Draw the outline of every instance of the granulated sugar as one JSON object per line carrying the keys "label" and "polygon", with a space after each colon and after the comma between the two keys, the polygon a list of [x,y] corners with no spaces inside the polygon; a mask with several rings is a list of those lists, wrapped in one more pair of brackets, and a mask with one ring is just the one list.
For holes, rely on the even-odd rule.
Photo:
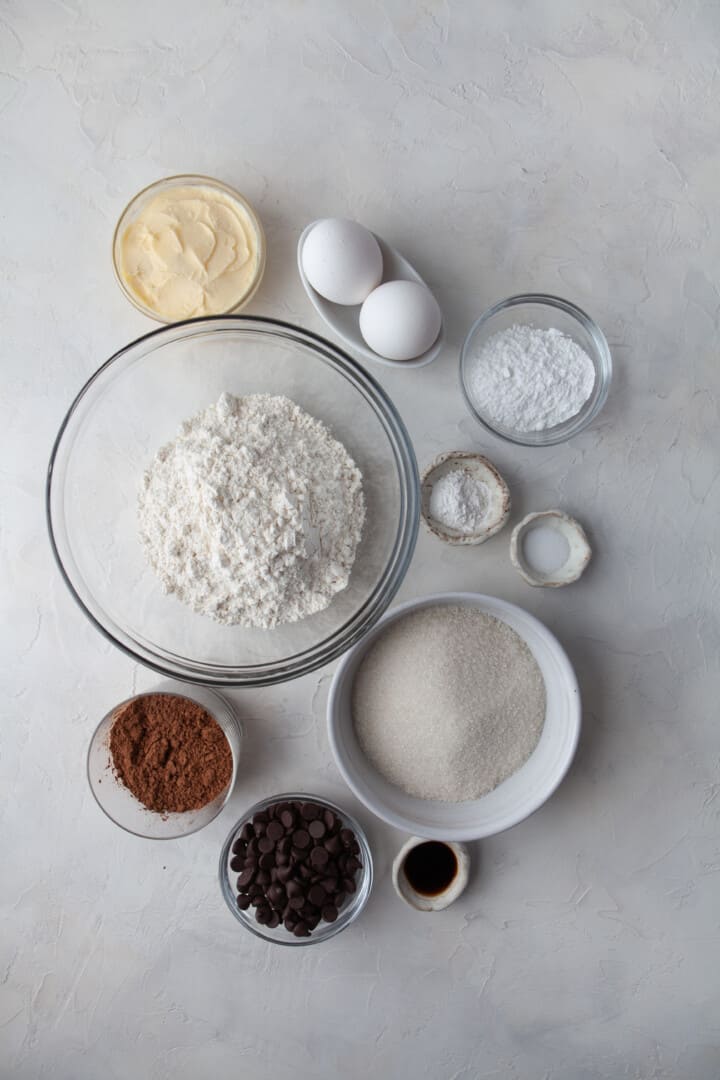
{"label": "granulated sugar", "polygon": [[523,765],[538,744],[544,723],[546,699],[543,676],[527,645],[508,625],[472,607],[437,606],[412,613],[392,624],[370,648],[355,677],[352,700],[354,725],[362,751],[383,777],[411,796],[455,802],[476,799],[489,792]]}

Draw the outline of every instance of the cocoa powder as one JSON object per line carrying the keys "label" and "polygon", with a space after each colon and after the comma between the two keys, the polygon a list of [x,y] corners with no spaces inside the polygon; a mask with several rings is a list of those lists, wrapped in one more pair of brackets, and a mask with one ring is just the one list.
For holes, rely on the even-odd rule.
{"label": "cocoa powder", "polygon": [[146,808],[160,813],[185,812],[202,808],[218,796],[230,782],[232,774],[232,756],[229,744],[221,728],[208,711],[194,701],[178,695],[155,693],[138,697],[120,708],[111,727],[109,745],[112,767],[117,777]]}

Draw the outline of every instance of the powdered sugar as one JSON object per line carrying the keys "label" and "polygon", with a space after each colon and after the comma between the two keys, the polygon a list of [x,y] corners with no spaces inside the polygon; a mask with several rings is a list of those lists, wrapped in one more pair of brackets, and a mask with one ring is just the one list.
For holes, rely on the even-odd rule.
{"label": "powdered sugar", "polygon": [[594,366],[589,356],[572,338],[556,329],[539,329],[526,325],[514,325],[488,338],[468,371],[471,395],[478,410],[502,428],[519,432],[539,431],[554,427],[576,415],[590,396],[595,382]]}
{"label": "powdered sugar", "polygon": [[266,395],[234,396],[224,393],[216,403],[185,422],[178,437],[159,451],[143,479],[139,500],[140,532],[148,560],[166,590],[194,609],[223,623],[267,628],[302,618],[326,608],[335,594],[347,586],[364,523],[365,509],[361,474],[345,447],[331,436],[327,428],[285,397]]}
{"label": "powdered sugar", "polygon": [[429,509],[431,517],[441,525],[468,534],[475,532],[480,528],[487,512],[489,499],[488,486],[460,467],[442,475],[433,485],[430,496]]}

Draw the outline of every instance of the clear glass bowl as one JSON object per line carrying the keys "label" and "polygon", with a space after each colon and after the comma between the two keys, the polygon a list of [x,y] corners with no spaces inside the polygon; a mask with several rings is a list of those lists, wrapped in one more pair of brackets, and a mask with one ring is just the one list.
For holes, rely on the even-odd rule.
{"label": "clear glass bowl", "polygon": [[[219,865],[219,880],[222,893],[228,907],[237,920],[249,931],[259,937],[276,944],[291,946],[306,946],[316,944],[334,937],[357,919],[366,904],[372,887],[373,875],[372,857],[366,835],[356,820],[350,815],[331,801],[313,794],[292,792],[279,794],[259,801],[247,811],[230,832],[222,848]],[[330,810],[340,818],[343,826],[352,830],[360,847],[360,859],[363,865],[356,878],[357,891],[348,897],[335,922],[329,923],[321,921],[309,937],[297,938],[281,925],[273,929],[255,922],[254,909],[242,910],[236,904],[237,892],[233,884],[238,874],[230,870],[233,844],[245,824],[258,812],[275,803],[295,800],[310,801]]]}
{"label": "clear glass bowl", "polygon": [[161,179],[154,182],[137,193],[126,206],[119,218],[114,232],[112,244],[112,259],[115,278],[124,296],[142,313],[157,322],[167,323],[171,321],[143,303],[140,297],[129,288],[122,274],[121,242],[125,229],[133,222],[152,199],[163,192],[179,187],[203,187],[212,189],[237,202],[244,210],[255,232],[257,248],[256,264],[252,278],[244,292],[238,296],[225,314],[236,311],[247,304],[255,294],[263,278],[266,261],[266,241],[261,223],[253,207],[238,191],[217,180],[202,175],[182,174]]}
{"label": "clear glass bowl", "polygon": [[[62,424],[52,452],[47,483],[47,513],[52,546],[64,579],[84,612],[108,638],[136,660],[168,676],[217,686],[257,686],[284,681],[322,667],[359,640],[387,608],[405,576],[416,542],[419,517],[419,479],[410,438],[390,399],[369,374],[336,347],[311,333],[275,320],[240,316],[222,316],[184,322],[153,331],[119,351],[95,373],[78,395]],[[138,533],[136,506],[140,477],[160,447],[176,436],[181,422],[217,400],[223,390],[238,395],[256,393],[285,394],[324,423],[347,448],[363,474],[367,510],[366,523],[348,587],[324,611],[300,621],[268,630],[226,626],[200,615],[165,593],[146,562]]]}
{"label": "clear glass bowl", "polygon": [[[580,309],[568,301],[553,296],[540,294],[515,295],[496,304],[481,315],[471,328],[462,347],[460,359],[460,377],[463,394],[470,412],[490,432],[512,443],[527,446],[550,446],[566,441],[587,427],[600,412],[608,396],[612,373],[612,359],[606,338],[595,322]],[[589,356],[595,369],[595,381],[592,393],[580,411],[573,417],[561,424],[545,430],[520,432],[504,428],[478,406],[474,399],[468,376],[472,361],[490,337],[516,324],[529,325],[541,329],[556,328],[571,337]]]}
{"label": "clear glass bowl", "polygon": [[[108,818],[127,832],[148,839],[173,839],[189,835],[203,828],[218,816],[226,804],[234,788],[242,744],[242,728],[230,705],[220,694],[203,687],[194,687],[166,682],[151,690],[132,697],[116,705],[101,721],[94,733],[89,746],[87,760],[87,776],[93,796]],[[112,725],[121,708],[138,698],[159,693],[188,698],[207,710],[221,727],[229,743],[233,761],[231,780],[227,788],[211,802],[199,809],[181,813],[162,814],[148,809],[114,776],[109,751],[109,736]]]}

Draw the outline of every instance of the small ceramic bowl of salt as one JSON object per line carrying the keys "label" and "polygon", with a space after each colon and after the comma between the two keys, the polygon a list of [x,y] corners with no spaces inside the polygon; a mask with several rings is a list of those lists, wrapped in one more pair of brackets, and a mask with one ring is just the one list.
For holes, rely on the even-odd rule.
{"label": "small ceramic bowl of salt", "polygon": [[452,451],[441,454],[425,470],[422,477],[421,504],[423,521],[432,534],[452,545],[476,545],[484,542],[504,527],[510,514],[511,501],[508,486],[494,465],[481,454],[465,451]]}

